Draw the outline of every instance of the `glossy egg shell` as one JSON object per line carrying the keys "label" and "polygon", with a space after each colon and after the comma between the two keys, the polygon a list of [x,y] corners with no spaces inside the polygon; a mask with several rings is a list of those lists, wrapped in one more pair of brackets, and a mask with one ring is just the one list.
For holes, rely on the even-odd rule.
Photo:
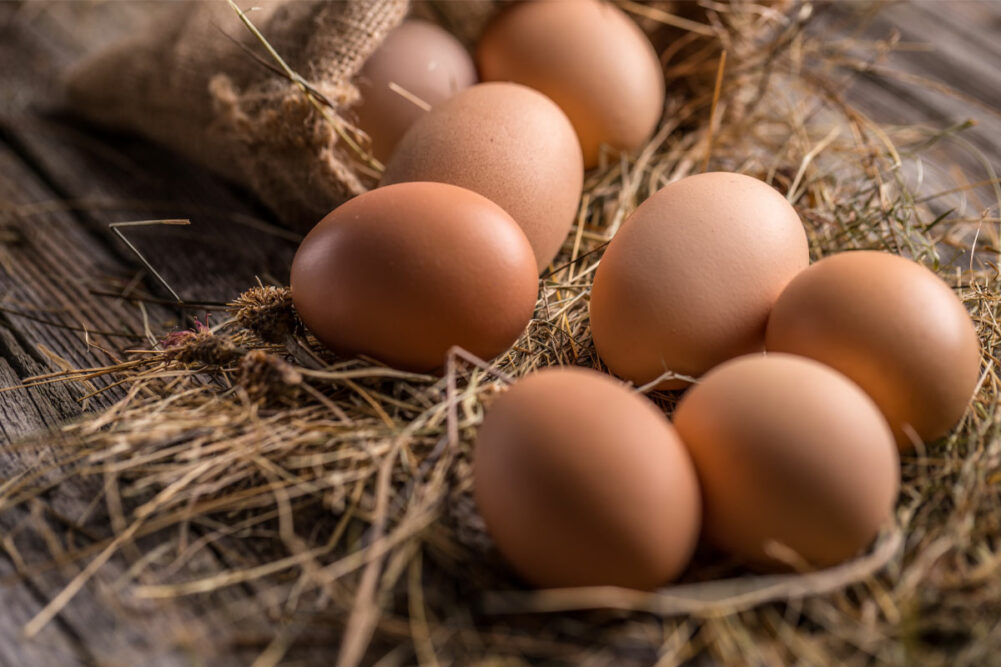
{"label": "glossy egg shell", "polygon": [[[477,77],[473,60],[461,43],[441,27],[423,20],[409,19],[389,33],[378,49],[368,59],[356,79],[362,101],[352,109],[360,128],[371,138],[373,154],[382,162],[388,160],[400,139],[409,127],[427,111],[421,103],[434,106],[458,92],[476,83]],[[407,92],[402,95],[393,85]]]}
{"label": "glossy egg shell", "polygon": [[[774,188],[748,175],[719,172],[689,176],[657,191],[634,211],[611,241],[595,274],[590,304],[591,329],[598,354],[612,373],[643,386],[669,371],[696,378],[727,359],[764,349],[765,331],[771,307],[788,282],[809,263],[808,244],[800,219],[791,205]],[[658,384],[662,390],[686,386],[685,380],[671,379]]]}
{"label": "glossy egg shell", "polygon": [[518,84],[493,83],[472,86],[438,106],[415,123],[401,141],[382,178],[383,184],[413,181],[437,181],[461,186],[482,194],[504,208],[522,228],[529,240],[537,257],[537,270],[541,273],[561,247],[575,218],[582,191],[583,169],[580,149],[572,127],[563,112],[544,95]]}
{"label": "glossy egg shell", "polygon": [[543,0],[512,4],[499,13],[485,30],[478,43],[476,55],[482,79],[486,81],[512,81],[535,88],[553,99],[566,113],[577,132],[584,154],[585,167],[598,165],[602,143],[618,150],[632,151],[643,145],[652,133],[663,112],[665,95],[664,79],[658,57],[645,34],[625,13],[611,3],[597,0]]}
{"label": "glossy egg shell", "polygon": [[304,239],[294,258],[291,271],[292,300],[303,321],[321,342],[339,354],[366,354],[389,365],[406,370],[431,371],[443,366],[448,349],[455,344],[487,360],[505,351],[522,334],[532,315],[538,291],[534,258],[525,235],[503,210],[482,196],[459,187],[438,183],[406,183],[373,190],[346,202],[323,219]]}
{"label": "glossy egg shell", "polygon": [[[674,415],[674,423],[695,464],[703,493],[705,535],[711,542],[753,565],[771,568],[784,563],[782,555],[794,555],[791,565],[817,567],[833,565],[858,554],[891,519],[900,479],[897,451],[888,425],[869,396],[843,375],[815,361],[791,355],[749,355],[718,366],[685,394]],[[771,542],[785,547],[785,553],[770,551]]]}
{"label": "glossy egg shell", "polygon": [[519,380],[489,408],[477,435],[474,452],[474,487],[477,506],[500,552],[523,578],[540,587],[611,585],[648,589],[664,584],[679,574],[689,562],[697,540],[700,521],[699,491],[691,462],[669,421],[649,400],[606,375],[584,368],[545,369]]}
{"label": "glossy egg shell", "polygon": [[970,316],[951,288],[928,269],[908,259],[885,252],[857,251],[832,255],[817,262],[794,279],[778,299],[769,322],[766,343],[768,349],[802,355],[823,362],[851,378],[871,396],[888,419],[901,450],[913,449],[916,440],[928,442],[943,436],[963,416],[977,384],[980,371],[980,344]]}

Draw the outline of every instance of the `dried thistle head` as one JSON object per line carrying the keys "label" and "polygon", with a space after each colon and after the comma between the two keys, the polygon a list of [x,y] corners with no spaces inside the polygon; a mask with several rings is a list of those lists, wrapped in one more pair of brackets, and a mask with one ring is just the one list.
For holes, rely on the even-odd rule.
{"label": "dried thistle head", "polygon": [[208,318],[207,316],[205,325],[196,317],[194,320],[194,328],[180,331],[174,331],[167,334],[161,342],[162,348],[167,349],[183,346],[198,335],[211,332],[207,324]]}
{"label": "dried thistle head", "polygon": [[230,307],[238,324],[256,335],[266,343],[281,344],[289,335],[302,335],[304,327],[293,306],[290,287],[258,286],[247,290],[231,303]]}
{"label": "dried thistle head", "polygon": [[293,403],[301,396],[303,377],[296,369],[281,359],[262,350],[252,350],[243,356],[240,365],[238,383],[253,401],[268,404],[282,404]]}
{"label": "dried thistle head", "polygon": [[195,329],[173,332],[166,335],[161,344],[164,351],[164,357],[167,362],[177,362],[183,364],[197,364],[219,366],[224,366],[234,361],[244,354],[245,350],[232,343],[229,339],[215,335],[207,325],[195,318]]}

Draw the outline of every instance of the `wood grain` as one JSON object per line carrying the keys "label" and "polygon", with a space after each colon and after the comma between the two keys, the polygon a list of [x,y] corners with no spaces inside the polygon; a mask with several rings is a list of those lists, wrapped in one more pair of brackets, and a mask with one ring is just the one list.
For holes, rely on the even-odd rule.
{"label": "wood grain", "polygon": [[[24,68],[0,68],[0,88],[19,91],[19,106],[0,116],[0,337],[4,387],[14,386],[24,378],[69,367],[102,365],[128,347],[147,346],[142,313],[128,300],[94,296],[90,290],[113,292],[130,283],[164,297],[158,286],[147,281],[133,255],[113,242],[105,224],[117,218],[189,216],[212,226],[214,216],[255,215],[229,188],[142,142],[101,137],[54,119],[44,109],[51,82],[45,73],[46,58],[61,57],[7,27],[0,42],[0,63],[19,59]],[[52,517],[80,518],[102,492],[99,479],[65,482],[32,507],[0,517],[0,533],[8,538],[0,556],[0,583],[12,609],[0,611],[0,639],[12,638],[0,648],[0,662],[11,664],[73,664],[73,659],[86,664],[188,664],[187,655],[215,655],[212,664],[246,664],[254,654],[233,645],[249,635],[265,636],[270,622],[256,610],[245,589],[237,587],[211,598],[137,605],[127,590],[115,590],[116,580],[134,563],[124,553],[116,556],[34,641],[17,640],[24,624],[57,595],[87,561],[35,573],[33,569],[54,559],[49,545],[39,542],[24,525],[62,529]],[[164,271],[187,299],[228,300],[273,265],[287,266],[293,243],[276,244],[272,233],[253,238],[253,256],[238,251],[248,238],[247,225],[240,220],[221,228],[229,236],[195,252],[192,239],[154,233],[136,235],[135,242],[155,261],[183,257],[175,275]],[[81,397],[106,383],[97,380],[90,386],[68,384],[16,390],[0,395],[0,443],[59,424],[86,409],[101,409],[119,396],[115,390],[82,402]],[[0,480],[45,465],[54,458],[46,448],[7,447],[0,459]],[[203,548],[178,574],[179,578],[203,576],[223,569],[216,550]],[[190,312],[148,304],[145,311],[158,334],[178,326]],[[62,205],[65,200],[82,198],[113,203],[123,198],[142,205],[105,207],[83,211]],[[142,546],[163,549],[167,557],[178,548],[151,535]],[[158,200],[167,206],[150,208]]]}
{"label": "wood grain", "polygon": [[[16,232],[17,243],[0,245],[0,293],[6,306],[33,317],[4,312],[0,318],[0,351],[2,355],[2,387],[16,387],[22,379],[60,368],[42,349],[79,368],[106,362],[108,357],[97,345],[116,350],[120,345],[137,343],[134,337],[91,335],[37,322],[36,315],[54,323],[141,333],[143,325],[136,309],[123,301],[98,302],[83,288],[105,274],[124,270],[109,250],[64,211],[32,216],[30,224],[15,215],[6,226]],[[63,657],[74,655],[86,663],[155,664],[174,665],[187,664],[184,654],[197,646],[202,655],[227,646],[234,631],[220,609],[200,610],[198,600],[135,606],[127,590],[116,589],[116,581],[133,563],[120,553],[61,611],[56,624],[47,626],[37,640],[10,644],[11,655],[0,655],[11,664],[53,664],[19,662],[44,644]],[[103,492],[101,480],[75,478],[66,481],[31,505],[0,514],[0,535],[4,536],[0,573],[5,597],[18,601],[17,612],[0,611],[0,636],[19,636],[23,626],[76,575],[87,560],[37,572],[38,567],[58,557],[50,545],[38,539],[39,527],[62,533],[60,517],[72,523],[89,514],[100,526],[104,503],[93,503]],[[8,443],[0,460],[0,479],[7,480],[22,472],[48,468],[56,459],[44,443],[29,448],[9,443],[40,429],[54,429],[86,408],[102,407],[114,398],[114,392],[85,401],[79,399],[93,387],[70,384],[53,384],[0,393],[0,444]],[[18,206],[21,198],[53,196],[0,145],[0,200]],[[212,550],[203,550],[179,576],[218,571],[222,565]],[[152,536],[144,541],[148,549],[177,548]],[[246,593],[238,589],[226,593],[246,604]],[[77,536],[78,547],[86,546],[92,539],[82,534]],[[249,615],[249,627],[259,626],[263,619]],[[51,471],[51,477],[58,480],[58,470]]]}
{"label": "wood grain", "polygon": [[[923,157],[923,179],[927,192],[935,192],[965,184],[956,180],[959,171],[971,182],[991,179],[993,170],[1001,168],[1001,49],[1001,2],[919,0],[901,3],[887,3],[874,13],[868,3],[838,2],[824,6],[813,30],[822,36],[868,40],[898,38],[898,50],[883,61],[872,61],[872,69],[853,77],[844,92],[847,98],[875,121],[890,126],[924,125],[930,128],[954,127],[969,121],[974,126],[942,142]],[[984,208],[999,205],[995,188],[986,184],[969,192],[969,205],[977,214]]]}

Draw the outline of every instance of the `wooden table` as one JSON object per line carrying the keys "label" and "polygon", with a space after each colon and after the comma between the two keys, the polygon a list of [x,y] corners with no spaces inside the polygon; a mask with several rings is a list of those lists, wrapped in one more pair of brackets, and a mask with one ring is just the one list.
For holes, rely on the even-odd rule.
{"label": "wooden table", "polygon": [[[61,77],[82,56],[121,35],[144,10],[144,4],[87,3],[87,12],[64,2],[0,3],[0,387],[16,386],[23,378],[66,368],[104,364],[117,350],[149,344],[142,311],[126,296],[144,298],[145,317],[162,328],[189,326],[192,315],[203,317],[207,307],[231,299],[257,279],[283,284],[298,236],[276,227],[267,213],[243,193],[158,148],[131,137],[114,135],[83,124],[60,109]],[[0,550],[0,664],[190,664],[199,651],[216,652],[210,664],[247,664],[265,647],[272,621],[254,611],[252,589],[230,588],[229,606],[207,609],[188,602],[125,609],[116,604],[115,580],[134,560],[116,558],[31,641],[21,639],[22,627],[74,576],[81,564],[20,576],[34,564],[52,560],[48,547],[40,541],[12,549],[6,540]],[[877,69],[855,78],[849,97],[875,118],[886,123],[954,124],[972,118],[978,125],[950,146],[942,164],[958,163],[971,174],[986,178],[987,165],[1001,166],[1001,3],[940,0],[891,5],[865,26],[864,35],[884,37],[896,30],[902,41],[923,47],[894,54],[887,65],[908,76],[890,78]],[[58,385],[0,393],[0,444],[110,404],[118,395],[114,389],[85,400],[85,394],[104,385],[98,380],[92,386]],[[129,238],[188,303],[207,305],[178,308],[123,243],[108,230],[110,222],[187,217],[191,227],[147,227],[128,230]],[[52,515],[78,516],[98,491],[96,486],[81,482],[53,488],[43,499]],[[0,480],[44,462],[47,452],[8,446],[0,451]],[[826,10],[816,29],[840,36],[850,35],[863,9],[853,4]],[[240,558],[238,550],[203,549],[195,565],[207,573]],[[16,533],[24,523],[37,520],[30,508],[0,516],[0,539]],[[237,635],[222,621],[227,610],[243,605],[246,621]],[[165,639],[165,618],[190,630],[186,640]],[[330,654],[306,651],[296,657],[309,664],[330,661]],[[916,77],[952,87],[954,95],[937,92]],[[981,189],[979,206],[990,207],[990,189]]]}

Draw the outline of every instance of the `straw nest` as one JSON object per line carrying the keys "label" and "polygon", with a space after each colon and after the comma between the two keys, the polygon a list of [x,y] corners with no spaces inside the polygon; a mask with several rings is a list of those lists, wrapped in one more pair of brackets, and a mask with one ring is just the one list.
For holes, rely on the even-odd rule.
{"label": "straw nest", "polygon": [[[724,664],[873,662],[978,663],[991,660],[1001,646],[995,619],[1001,610],[998,535],[1001,512],[997,350],[999,285],[993,258],[997,245],[982,216],[960,216],[951,201],[963,192],[924,192],[920,155],[948,132],[919,127],[881,128],[847,104],[838,92],[846,80],[892,48],[891,42],[861,45],[828,43],[809,32],[813,6],[713,5],[694,19],[625,2],[664,43],[671,102],[663,124],[644,150],[588,173],[578,221],[554,266],[540,281],[540,300],[529,328],[509,352],[489,363],[453,349],[442,377],[398,372],[368,360],[333,358],[303,330],[285,287],[254,286],[233,303],[224,322],[166,334],[157,349],[133,351],[120,366],[71,371],[27,382],[84,382],[107,375],[127,391],[113,408],[62,428],[56,441],[58,457],[50,468],[0,486],[0,510],[28,502],[67,476],[94,476],[101,490],[90,516],[70,518],[82,529],[52,528],[66,519],[35,511],[34,522],[53,548],[54,564],[77,563],[76,578],[26,629],[36,633],[111,556],[122,553],[133,562],[116,594],[126,610],[190,597],[226,621],[208,637],[164,613],[163,642],[201,653],[251,650],[262,665],[309,655],[339,655],[341,664],[480,663],[550,660],[586,664],[670,664],[695,658]],[[636,205],[667,182],[707,168],[746,172],[773,183],[795,204],[807,228],[813,259],[844,249],[869,248],[901,253],[928,265],[955,287],[977,323],[985,352],[983,380],[969,413],[949,437],[903,460],[903,483],[894,526],[857,560],[828,571],[763,577],[751,574],[718,554],[701,551],[681,583],[652,594],[613,589],[527,591],[497,557],[471,499],[470,449],[485,409],[512,379],[549,365],[602,367],[590,339],[587,307],[590,284],[605,244]],[[676,395],[653,396],[670,413]],[[206,553],[225,567],[204,568]]]}

